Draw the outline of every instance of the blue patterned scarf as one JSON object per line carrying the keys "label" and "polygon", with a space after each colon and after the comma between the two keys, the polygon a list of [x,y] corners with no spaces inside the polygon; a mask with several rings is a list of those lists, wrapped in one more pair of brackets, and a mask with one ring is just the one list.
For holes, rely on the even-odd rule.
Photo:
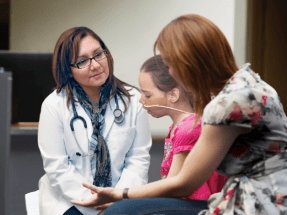
{"label": "blue patterned scarf", "polygon": [[87,114],[90,118],[92,123],[93,131],[92,138],[97,141],[97,145],[93,156],[96,156],[97,161],[96,166],[96,170],[94,178],[93,185],[101,187],[111,187],[112,183],[111,166],[110,156],[108,147],[101,133],[102,127],[104,123],[104,118],[106,110],[107,105],[109,101],[112,86],[110,83],[109,85],[105,83],[101,88],[100,95],[98,110],[96,113],[94,110],[92,104],[89,99],[85,92],[77,82],[73,81],[72,82],[73,89],[79,102]]}

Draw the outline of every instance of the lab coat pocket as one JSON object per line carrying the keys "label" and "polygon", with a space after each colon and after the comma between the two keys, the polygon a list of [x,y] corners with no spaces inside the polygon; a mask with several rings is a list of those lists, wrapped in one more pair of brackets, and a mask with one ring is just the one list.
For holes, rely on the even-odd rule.
{"label": "lab coat pocket", "polygon": [[108,138],[107,139],[107,144],[109,148],[110,153],[116,157],[120,155],[121,156],[125,155],[129,150],[132,146],[135,136],[136,129],[135,128],[120,129],[116,130],[112,130],[109,134]]}

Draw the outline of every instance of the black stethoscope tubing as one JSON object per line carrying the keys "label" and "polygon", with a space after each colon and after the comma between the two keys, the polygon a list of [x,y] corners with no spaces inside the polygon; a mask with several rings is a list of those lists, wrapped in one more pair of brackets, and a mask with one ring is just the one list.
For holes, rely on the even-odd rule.
{"label": "black stethoscope tubing", "polygon": [[[75,129],[73,124],[75,120],[79,120],[78,119],[82,121],[86,130],[87,130],[87,124],[85,119],[81,116],[79,116],[76,110],[74,102],[72,102],[72,106],[74,115],[71,119],[70,122],[70,127],[73,134],[75,138],[78,145],[80,146],[74,133]],[[120,108],[119,107],[117,96],[117,94],[115,94],[116,109],[113,112],[113,113],[115,117],[114,121],[118,124],[120,124],[124,119],[124,115]],[[94,154],[95,153],[86,154],[82,155],[81,153],[77,152],[76,151],[76,155],[79,156],[85,157],[90,155],[90,156]],[[102,119],[101,123],[102,125],[104,121]]]}

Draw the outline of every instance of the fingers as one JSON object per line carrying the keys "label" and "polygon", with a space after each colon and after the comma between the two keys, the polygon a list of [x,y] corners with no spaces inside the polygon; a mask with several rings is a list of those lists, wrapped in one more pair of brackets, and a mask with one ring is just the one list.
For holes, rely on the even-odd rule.
{"label": "fingers", "polygon": [[99,210],[102,210],[107,208],[110,204],[110,202],[114,202],[115,201],[114,192],[115,188],[107,188],[97,187],[91,184],[87,183],[83,183],[83,186],[90,190],[92,194],[92,195],[88,200],[84,199],[80,200],[72,200],[71,203],[87,207],[99,207],[98,211]]}
{"label": "fingers", "polygon": [[103,205],[97,206],[95,206],[94,209],[97,210],[104,210],[108,208],[109,206],[113,204],[114,203],[108,203]]}
{"label": "fingers", "polygon": [[100,189],[100,188],[88,183],[84,183],[86,182],[82,183],[82,185],[88,189],[92,190],[91,191],[91,192],[98,193]]}
{"label": "fingers", "polygon": [[94,194],[90,199],[86,200],[88,199],[78,200],[72,200],[70,201],[71,203],[87,207],[92,207],[96,206],[96,197]]}
{"label": "fingers", "polygon": [[94,205],[91,203],[94,203],[88,200],[84,201],[78,200],[71,200],[70,202],[74,204],[75,204],[87,207],[91,207]]}
{"label": "fingers", "polygon": [[106,211],[103,210],[99,212],[98,215],[104,215],[104,212]]}
{"label": "fingers", "polygon": [[76,200],[78,199],[74,200],[69,201],[74,204],[81,205],[82,205],[82,201],[80,200]]}
{"label": "fingers", "polygon": [[102,189],[100,188],[99,188],[91,184],[87,183],[83,183],[82,185],[88,189],[90,189],[90,190],[93,195],[88,200],[84,198],[85,199],[79,200],[72,200],[70,201],[71,203],[87,207],[93,207],[97,205],[97,193]]}

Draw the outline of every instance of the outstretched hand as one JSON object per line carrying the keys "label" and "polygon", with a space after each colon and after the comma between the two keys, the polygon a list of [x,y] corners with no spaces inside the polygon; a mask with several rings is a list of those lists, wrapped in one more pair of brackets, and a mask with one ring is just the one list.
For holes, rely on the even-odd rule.
{"label": "outstretched hand", "polygon": [[104,209],[110,205],[110,204],[107,203],[111,203],[117,201],[122,200],[122,195],[123,191],[122,189],[110,188],[111,187],[105,188],[101,187],[97,187],[91,184],[85,183],[83,183],[83,186],[91,190],[91,192],[93,195],[87,201],[86,199],[80,200],[71,200],[71,203],[80,205],[86,207],[93,207],[98,210],[100,209]]}

